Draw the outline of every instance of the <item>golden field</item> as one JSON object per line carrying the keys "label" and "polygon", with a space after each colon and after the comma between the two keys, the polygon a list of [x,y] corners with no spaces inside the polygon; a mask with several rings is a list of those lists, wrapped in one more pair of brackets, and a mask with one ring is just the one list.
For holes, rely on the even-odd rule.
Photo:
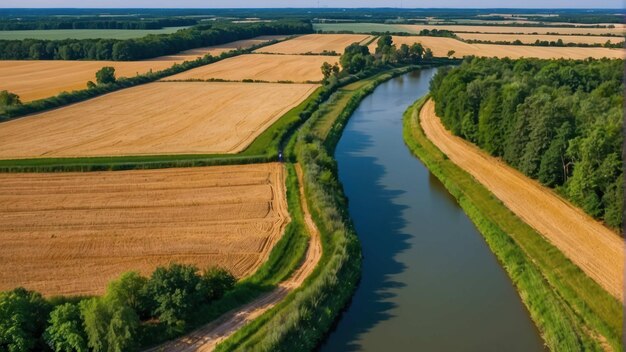
{"label": "golden field", "polygon": [[218,55],[223,52],[241,48],[245,48],[271,40],[283,38],[285,36],[265,36],[246,40],[238,41],[216,46],[193,49],[173,55],[160,57],[148,60],[124,62],[114,61],[75,61],[53,60],[0,60],[0,87],[16,94],[25,102],[54,96],[64,91],[69,91],[85,89],[88,81],[95,81],[95,73],[105,66],[111,66],[115,68],[117,77],[131,77],[139,74],[166,69],[177,63],[194,60],[207,54]]}
{"label": "golden field", "polygon": [[398,25],[408,30],[414,32],[418,32],[424,29],[433,30],[431,29],[446,30],[456,32],[500,33],[529,34],[546,34],[553,33],[575,35],[583,35],[587,34],[600,35],[610,34],[619,35],[623,35],[625,29],[617,26],[614,28],[598,28],[576,27],[529,27],[499,26],[464,25]]}
{"label": "golden field", "polygon": [[246,54],[223,60],[213,64],[207,65],[164,78],[163,81],[196,79],[203,80],[216,79],[240,81],[246,79],[276,82],[277,81],[290,81],[294,82],[319,81],[323,79],[320,67],[325,62],[332,64],[338,62],[337,57],[314,55],[282,55],[260,54]]}
{"label": "golden field", "polygon": [[364,44],[373,38],[371,35],[361,34],[310,34],[297,37],[289,40],[255,50],[256,52],[267,53],[290,54],[321,53],[325,51],[330,52],[334,51],[338,54],[342,54],[345,48],[354,42]]}
{"label": "golden field", "polygon": [[560,38],[565,43],[590,44],[604,44],[608,41],[614,44],[624,42],[624,38],[607,36],[561,35],[534,35],[512,34],[499,34],[477,33],[458,33],[457,36],[465,40],[477,40],[495,42],[501,41],[508,42],[512,42],[519,40],[525,44],[531,44],[536,42],[536,40],[552,42],[551,41],[557,42]]}
{"label": "golden field", "polygon": [[[447,56],[448,51],[455,50],[454,57],[460,58],[471,55],[477,56],[496,57],[502,58],[507,57],[514,59],[525,57],[548,59],[566,58],[567,59],[585,59],[589,57],[598,58],[622,58],[626,57],[626,51],[622,49],[596,48],[568,47],[550,47],[519,45],[475,44],[469,44],[453,38],[441,37],[417,36],[393,36],[393,42],[398,47],[402,44],[410,45],[416,42],[421,43],[424,47],[429,48],[433,51],[434,56],[443,57]],[[369,45],[371,53],[377,47],[375,42]]]}
{"label": "golden field", "polygon": [[50,157],[118,156],[123,155],[236,153],[242,151],[260,134],[285,113],[300,103],[316,89],[318,85],[304,84],[197,82],[157,82],[122,90],[62,108],[28,116],[0,124],[0,159]]}
{"label": "golden field", "polygon": [[289,221],[284,183],[284,169],[279,163],[253,165],[110,172],[34,174],[0,174],[0,262],[0,291],[22,286],[48,295],[90,295],[103,293],[107,283],[125,271],[136,270],[147,276],[156,266],[173,262],[194,264],[201,268],[218,265],[228,268],[238,277],[249,275],[265,260]]}

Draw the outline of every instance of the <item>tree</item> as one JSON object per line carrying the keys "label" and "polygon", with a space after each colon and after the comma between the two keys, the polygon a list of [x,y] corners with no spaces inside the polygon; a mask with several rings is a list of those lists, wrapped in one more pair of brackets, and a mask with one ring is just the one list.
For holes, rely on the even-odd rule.
{"label": "tree", "polygon": [[114,302],[118,304],[127,306],[137,313],[141,318],[149,318],[154,304],[147,295],[147,285],[148,279],[142,276],[137,272],[132,271],[124,273],[116,280],[110,282],[107,287],[106,296],[107,301]]}
{"label": "tree", "polygon": [[82,325],[82,320],[79,307],[71,302],[57,306],[51,313],[49,323],[50,324],[44,333],[44,338],[48,344],[54,351],[62,352],[88,352],[87,342],[87,338]]}
{"label": "tree", "polygon": [[329,79],[332,73],[332,70],[333,68],[328,62],[324,62],[321,67],[321,70],[324,78],[323,78],[325,82]]}
{"label": "tree", "polygon": [[80,306],[81,315],[84,322],[84,328],[87,336],[88,346],[95,352],[108,352],[112,351],[119,352],[136,350],[137,346],[137,337],[139,329],[139,318],[135,312],[129,307],[117,301],[99,297],[81,301]]}
{"label": "tree", "polygon": [[114,67],[106,66],[101,69],[97,72],[96,73],[96,80],[98,84],[106,84],[115,83],[116,79],[115,74],[115,69]]}
{"label": "tree", "polygon": [[4,351],[13,352],[39,351],[45,349],[45,343],[41,337],[47,324],[46,320],[51,310],[51,306],[39,293],[27,290],[23,288],[17,288],[11,291],[0,292],[0,350]]}
{"label": "tree", "polygon": [[449,50],[447,53],[447,57],[451,58],[452,57],[454,56],[455,52],[455,50]]}
{"label": "tree", "polygon": [[376,55],[377,54],[381,54],[386,50],[393,45],[393,41],[391,35],[387,34],[385,34],[380,36],[377,42],[377,46],[375,50]]}
{"label": "tree", "polygon": [[2,90],[4,91],[0,91],[0,107],[5,107],[17,105],[21,105],[22,104],[20,100],[19,96],[6,90]]}
{"label": "tree", "polygon": [[184,330],[188,319],[201,304],[208,301],[207,288],[198,274],[198,270],[195,266],[178,264],[172,264],[167,267],[157,267],[150,277],[147,286],[147,291],[150,296],[155,302],[155,307],[153,311],[154,316],[158,317],[160,321],[166,324],[170,332],[180,332]]}
{"label": "tree", "polygon": [[430,48],[426,48],[423,56],[424,59],[431,59],[433,58],[433,54],[431,49]]}
{"label": "tree", "polygon": [[367,58],[371,58],[368,47],[360,45],[358,43],[354,43],[346,47],[344,54],[340,58],[340,63],[344,70],[351,74],[353,74],[361,71],[367,66],[368,62],[372,62]]}
{"label": "tree", "polygon": [[225,293],[233,288],[237,280],[230,272],[222,268],[213,267],[206,270],[203,274],[202,279],[207,288],[207,297],[209,301],[215,300],[221,298]]}

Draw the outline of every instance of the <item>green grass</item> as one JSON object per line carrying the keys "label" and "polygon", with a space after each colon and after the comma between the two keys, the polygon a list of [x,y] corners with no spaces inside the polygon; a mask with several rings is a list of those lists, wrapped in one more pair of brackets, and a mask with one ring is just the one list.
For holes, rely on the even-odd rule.
{"label": "green grass", "polygon": [[166,27],[161,29],[145,30],[102,29],[72,29],[38,30],[20,30],[0,31],[0,40],[18,40],[29,39],[52,40],[75,39],[121,39],[119,40],[138,38],[153,34],[169,34],[188,27]]}
{"label": "green grass", "polygon": [[[234,289],[228,292],[224,297],[210,305],[196,312],[192,324],[188,327],[187,332],[212,321],[229,311],[247,303],[257,298],[262,294],[275,288],[277,284],[289,277],[303,260],[308,245],[309,237],[305,224],[301,204],[298,179],[293,164],[285,164],[287,171],[287,178],[286,183],[288,208],[291,219],[279,241],[275,245],[271,252],[269,257],[253,275],[237,283]],[[163,342],[172,337],[156,333],[144,342],[144,347],[155,345]]]}
{"label": "green grass", "polygon": [[614,351],[621,351],[622,310],[620,302],[605,291],[538,233],[509,210],[492,194],[472,177],[449,160],[424,134],[418,122],[418,113],[427,98],[423,98],[406,111],[404,118],[404,139],[409,148],[445,186],[456,199],[483,235],[491,249],[495,253],[516,286],[521,297],[551,350],[560,351],[600,350],[599,342],[591,336],[599,334]]}
{"label": "green grass", "polygon": [[355,33],[369,33],[376,32],[380,33],[387,32],[402,32],[411,33],[415,32],[407,28],[391,24],[375,23],[314,23],[312,28],[316,31],[334,32],[343,31],[351,31]]}
{"label": "green grass", "polygon": [[0,160],[0,172],[48,172],[71,171],[103,171],[137,169],[204,166],[234,164],[240,164],[266,162],[277,160],[278,150],[283,139],[287,135],[291,133],[300,122],[299,114],[320,95],[323,88],[319,88],[301,103],[289,111],[262,133],[243,151],[237,154],[209,154],[175,155],[120,156],[112,157],[57,158],[45,158]]}

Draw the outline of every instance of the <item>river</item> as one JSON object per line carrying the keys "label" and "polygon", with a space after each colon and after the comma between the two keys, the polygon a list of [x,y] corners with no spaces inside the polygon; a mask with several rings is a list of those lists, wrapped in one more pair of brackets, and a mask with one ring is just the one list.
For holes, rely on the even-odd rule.
{"label": "river", "polygon": [[348,123],[335,152],[341,181],[349,201],[349,210],[362,245],[364,257],[362,279],[350,305],[320,350],[325,351],[521,351],[544,351],[543,342],[512,283],[480,234],[453,198],[421,162],[410,154],[402,139],[402,113],[417,99],[427,93],[429,82],[437,69],[425,69],[398,77],[380,85],[371,95],[364,99]]}

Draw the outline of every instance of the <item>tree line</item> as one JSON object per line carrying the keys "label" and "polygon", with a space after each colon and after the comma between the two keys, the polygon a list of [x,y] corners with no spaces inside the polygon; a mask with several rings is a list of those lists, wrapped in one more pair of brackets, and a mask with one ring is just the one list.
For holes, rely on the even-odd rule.
{"label": "tree line", "polygon": [[623,180],[621,151],[623,138],[623,60],[561,60],[468,58],[457,68],[440,70],[431,82],[431,91],[436,104],[436,111],[445,126],[455,134],[474,143],[492,155],[503,159],[510,165],[547,186],[552,187],[592,216],[603,221],[609,226],[616,229],[621,228],[623,207]]}
{"label": "tree line", "polygon": [[251,38],[256,36],[265,35],[300,34],[313,32],[311,23],[296,21],[275,21],[256,23],[238,23],[220,22],[209,24],[203,24],[169,34],[149,35],[145,37],[125,40],[109,39],[83,39],[47,40],[28,39],[20,40],[0,40],[0,59],[5,60],[94,60],[131,61],[147,59],[165,55],[174,54],[186,50],[206,46],[217,45],[233,41]]}
{"label": "tree line", "polygon": [[560,37],[557,41],[537,40],[531,43],[525,43],[518,39],[514,41],[496,41],[473,39],[467,39],[462,41],[472,44],[476,43],[481,44],[515,45],[541,46],[560,47],[593,47],[616,48],[624,48],[624,41],[612,43],[609,39],[604,44],[600,43],[581,43],[571,42],[565,43]]}
{"label": "tree line", "polygon": [[136,30],[159,29],[166,27],[174,27],[191,26],[198,23],[197,19],[185,18],[170,18],[142,20],[136,19],[114,19],[92,18],[85,19],[81,18],[49,18],[39,18],[20,20],[10,19],[0,20],[0,31],[21,30],[45,30],[68,29],[113,29]]}
{"label": "tree line", "polygon": [[105,294],[99,297],[56,298],[46,299],[39,293],[20,288],[0,293],[0,350],[12,352],[42,351],[109,352],[135,351],[142,346],[150,345],[152,341],[159,341],[166,337],[176,336],[186,331],[194,320],[209,306],[221,298],[234,287],[236,280],[227,270],[213,267],[201,272],[193,265],[172,264],[155,268],[150,277],[145,277],[136,272],[127,272],[109,284]]}
{"label": "tree line", "polygon": [[390,34],[384,34],[378,38],[376,48],[374,54],[370,53],[368,46],[354,43],[345,48],[344,52],[340,57],[341,70],[338,64],[331,65],[325,61],[321,68],[325,84],[335,84],[340,77],[359,73],[373,68],[391,64],[416,64],[433,57],[432,51],[428,48],[424,48],[420,43],[414,43],[411,45],[403,44],[398,47],[396,47]]}

